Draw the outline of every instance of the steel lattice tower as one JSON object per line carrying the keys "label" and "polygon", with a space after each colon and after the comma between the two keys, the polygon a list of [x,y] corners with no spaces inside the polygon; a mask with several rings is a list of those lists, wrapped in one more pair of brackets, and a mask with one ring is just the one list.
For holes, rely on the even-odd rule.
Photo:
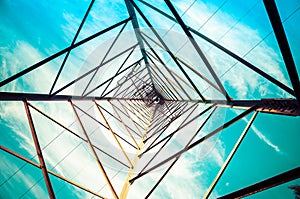
{"label": "steel lattice tower", "polygon": [[[290,80],[292,89],[266,72],[185,23],[171,1],[165,0],[170,14],[142,0],[124,0],[129,17],[80,41],[78,37],[94,3],[92,0],[70,45],[64,49],[16,73],[5,79],[1,79],[0,87],[4,87],[12,82],[17,81],[26,75],[43,68],[48,63],[58,58],[62,61],[48,93],[4,91],[0,93],[0,101],[7,102],[14,101],[23,103],[27,118],[37,157],[29,158],[18,152],[1,145],[1,150],[40,170],[50,198],[56,198],[56,190],[52,182],[59,179],[96,197],[103,198],[126,198],[131,187],[153,171],[163,171],[153,184],[142,197],[149,197],[180,158],[189,151],[202,145],[226,129],[230,129],[234,124],[247,116],[252,115],[233,146],[231,151],[203,197],[208,199],[228,166],[258,114],[279,114],[293,117],[300,115],[300,84],[295,64],[277,8],[274,0],[264,0],[263,2],[279,46]],[[56,168],[71,154],[57,150],[57,154],[63,153],[62,157],[56,159],[54,165],[47,162],[47,149],[62,133],[52,137],[53,140],[42,141],[36,117],[41,117],[58,127],[66,134],[78,142],[72,150],[83,145],[93,159],[102,178],[109,190],[110,195],[102,195],[101,191],[94,190],[67,177]],[[277,88],[294,97],[292,98],[242,99],[232,98],[214,67],[202,49],[199,39],[208,45],[219,50],[236,62],[241,64]],[[113,32],[114,38],[104,51],[97,65],[90,66],[75,79],[69,79],[68,83],[57,89],[57,84],[72,52],[103,35]],[[201,66],[196,66],[187,59],[175,53],[170,44],[151,23],[150,16],[146,16],[136,2],[152,10],[163,20],[170,20],[179,27],[183,36],[197,59],[201,60]],[[300,168],[298,167],[225,195],[219,198],[237,198],[247,196],[296,179],[300,177]],[[75,121],[77,129],[48,113],[46,106],[55,103],[63,103]],[[124,28],[131,27],[131,37],[137,42],[110,56],[114,46],[124,33]],[[203,134],[203,129],[207,127],[210,120],[218,120],[217,111],[233,109],[238,111],[238,115],[227,120],[221,119],[216,127]],[[112,175],[107,172],[107,168],[126,173],[126,177],[122,183],[122,189],[115,189],[121,182],[114,182]],[[69,88],[74,88],[75,84],[75,94],[61,94]],[[98,77],[112,67],[109,75]],[[106,147],[107,141],[114,143]],[[147,26],[142,28],[140,21]],[[210,92],[204,92],[209,88]],[[38,159],[38,163],[32,159]]]}

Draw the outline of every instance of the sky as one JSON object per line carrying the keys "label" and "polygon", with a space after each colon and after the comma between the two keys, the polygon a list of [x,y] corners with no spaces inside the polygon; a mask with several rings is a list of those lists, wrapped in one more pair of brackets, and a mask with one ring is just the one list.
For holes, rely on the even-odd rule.
{"label": "sky", "polygon": [[[0,79],[3,80],[21,70],[69,46],[89,4],[89,1],[14,1],[2,0],[0,4],[0,56],[1,62]],[[200,1],[185,0],[172,2],[185,23],[224,46],[291,88],[291,84],[273,32],[262,2],[254,0],[239,2],[235,0],[212,0]],[[212,199],[299,166],[300,162],[299,152],[299,117],[292,117],[259,113],[238,151],[223,175],[212,194]],[[226,159],[237,139],[252,115],[244,118],[229,128],[222,131],[218,136],[208,140],[202,146],[196,147],[182,156],[150,198],[201,198]],[[44,148],[47,166],[58,173],[86,186],[109,196],[109,191],[88,149],[88,146],[31,109],[41,144]],[[215,70],[229,95],[235,99],[286,98],[293,97],[275,86],[241,64],[199,38],[193,35]],[[0,198],[47,198],[47,192],[40,170],[21,161],[0,150]],[[38,163],[25,113],[23,102],[0,102],[0,129],[1,135],[0,144]],[[137,1],[138,5],[177,56],[181,57],[214,82],[206,68],[200,67],[203,63],[184,36],[180,26],[154,12]],[[54,90],[56,90],[82,74],[104,56],[98,53],[104,51],[114,39],[120,27],[82,46],[72,52]],[[98,0],[94,5],[76,41],[81,40],[128,17],[124,1]],[[61,63],[64,57],[59,57],[45,65],[0,89],[2,91],[33,92],[48,93]],[[300,29],[296,24],[300,17],[300,2],[296,0],[286,1],[276,1],[298,71],[300,74],[300,58],[299,54],[300,44],[298,37]],[[76,131],[80,132],[69,104],[62,102],[48,103],[42,102],[31,103]],[[129,192],[128,198],[143,198],[165,169],[161,169],[150,174],[134,183]],[[51,180],[58,198],[91,198],[93,196],[51,176]],[[299,179],[254,195],[248,198],[294,198],[293,191],[287,187],[300,184]],[[209,132],[243,111],[219,108],[216,115],[202,133]],[[105,168],[119,191],[127,173],[118,166],[110,165],[108,160]],[[126,34],[120,38],[108,58],[130,46],[135,40],[130,41],[132,25],[128,23],[125,28]],[[223,98],[220,94],[210,87],[192,72],[187,72],[197,83],[197,87],[209,98]],[[105,129],[90,123],[88,130],[95,143],[101,143],[102,137],[97,134],[98,130],[104,135]],[[95,78],[101,81],[117,71],[111,66],[119,64],[118,60],[103,68],[104,73]],[[62,94],[77,94],[85,80],[64,90]],[[175,72],[180,73],[166,53],[156,46],[160,54]],[[170,15],[167,5],[160,1],[148,1]],[[141,57],[137,49],[128,63]],[[186,129],[193,130],[204,118],[195,122]],[[143,28],[148,27],[138,14],[139,25]],[[87,109],[91,103],[77,105]],[[97,82],[93,82],[91,86],[95,86]],[[199,106],[197,112],[203,109]],[[122,156],[121,161],[127,161]],[[178,140],[185,138],[178,136]],[[179,125],[179,120],[174,127]],[[151,34],[149,30],[144,31]]]}

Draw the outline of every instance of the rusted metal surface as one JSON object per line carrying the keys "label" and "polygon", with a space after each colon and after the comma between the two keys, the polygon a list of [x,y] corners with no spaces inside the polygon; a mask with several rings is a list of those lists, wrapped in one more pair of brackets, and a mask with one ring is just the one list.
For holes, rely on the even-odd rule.
{"label": "rusted metal surface", "polygon": [[38,157],[40,163],[40,167],[42,171],[44,180],[46,185],[49,196],[51,199],[55,199],[56,198],[54,192],[50,179],[48,174],[46,164],[43,155],[38,139],[37,135],[32,118],[29,107],[26,100],[25,102],[24,100],[24,104],[27,117],[34,143],[35,147]]}

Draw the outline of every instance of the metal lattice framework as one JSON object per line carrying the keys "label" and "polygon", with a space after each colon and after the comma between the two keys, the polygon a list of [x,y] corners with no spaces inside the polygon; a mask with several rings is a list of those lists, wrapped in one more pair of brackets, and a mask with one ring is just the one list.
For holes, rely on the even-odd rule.
{"label": "metal lattice framework", "polygon": [[[134,0],[124,0],[129,14],[129,17],[78,42],[78,36],[85,22],[94,3],[92,0],[70,46],[5,79],[0,81],[1,88],[44,66],[56,58],[64,58],[48,93],[20,92],[0,91],[0,101],[16,101],[23,102],[39,163],[1,145],[2,150],[41,170],[46,187],[50,198],[56,198],[56,192],[53,186],[53,178],[60,179],[99,198],[105,198],[109,197],[87,187],[63,175],[47,162],[44,152],[51,140],[41,144],[35,115],[41,116],[60,128],[72,137],[87,146],[113,198],[126,198],[130,187],[141,180],[152,171],[159,169],[164,171],[143,197],[148,198],[184,153],[194,149],[248,115],[252,114],[251,118],[240,135],[231,152],[203,197],[208,199],[239,147],[258,114],[278,114],[290,116],[300,116],[300,84],[294,60],[274,0],[267,0],[263,1],[271,23],[291,82],[291,88],[238,55],[201,33],[184,22],[171,1],[165,0],[171,15],[142,0],[138,0],[139,3],[156,12],[159,16],[171,21],[180,27],[190,46],[201,61],[205,74],[183,57],[177,54],[170,48],[169,44],[153,26],[148,18],[139,7]],[[198,43],[198,38],[221,51],[283,91],[295,98],[251,99],[233,99],[223,85],[218,74]],[[101,36],[115,30],[119,30],[115,38],[106,51],[99,65],[88,68],[84,73],[58,89],[55,89],[70,55],[75,49]],[[300,168],[298,167],[265,180],[228,194],[219,198],[240,198],[290,181],[300,177]],[[72,128],[50,114],[43,110],[43,106],[38,106],[34,102],[42,102],[49,103],[60,102],[68,105],[71,114],[76,120],[80,132],[75,132]],[[217,110],[225,108],[243,110],[239,115],[221,123],[218,127],[204,134],[202,130],[210,120],[214,120]],[[113,56],[108,56],[112,48],[130,22],[137,42]],[[107,165],[121,169],[128,173],[121,190],[116,190],[112,177],[107,172]],[[114,143],[115,151],[111,151],[100,144],[98,138],[106,134]],[[97,81],[97,75],[107,70],[112,62],[115,68],[106,79]],[[61,93],[67,89],[83,81],[82,86],[76,88],[79,94],[71,95]],[[139,20],[148,26],[148,32],[140,28]],[[205,94],[206,86],[212,90],[213,95]],[[190,74],[198,77],[204,83],[200,84]],[[174,150],[172,143],[181,142]],[[172,67],[166,58],[172,61]],[[88,106],[81,106],[84,101]],[[90,126],[98,127],[92,130]],[[192,126],[194,132],[189,132]],[[58,163],[66,158],[67,154]],[[96,134],[100,130],[102,134]],[[166,53],[162,55],[159,51]]]}

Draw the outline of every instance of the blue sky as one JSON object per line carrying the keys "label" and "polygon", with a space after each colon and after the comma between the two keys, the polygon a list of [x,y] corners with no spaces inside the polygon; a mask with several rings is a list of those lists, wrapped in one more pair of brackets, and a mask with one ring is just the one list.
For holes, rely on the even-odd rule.
{"label": "blue sky", "polygon": [[[11,1],[5,0],[0,2],[0,54],[1,62],[0,79],[2,80],[70,45],[77,29],[90,1]],[[176,8],[187,24],[223,45],[287,85],[291,86],[281,55],[265,11],[261,1],[252,0],[238,3],[234,0],[223,1],[217,0],[197,1],[186,0],[182,1],[173,1]],[[244,141],[212,194],[212,198],[225,194],[296,167],[300,165],[299,150],[299,117],[291,117],[275,115],[259,114]],[[218,137],[207,141],[207,147],[214,146],[209,152],[198,146],[182,157],[153,194],[152,198],[200,198],[218,171],[251,116],[248,116],[231,127],[221,132]],[[223,53],[211,47],[205,42],[194,36],[216,71],[230,96],[236,99],[286,98],[291,96],[273,85],[241,64],[237,64],[225,74],[222,73],[234,65],[235,61]],[[84,144],[74,148],[81,142],[64,134],[45,150],[49,167],[53,166],[70,151],[74,150],[70,158],[54,169],[58,172],[97,191],[105,184]],[[47,193],[41,174],[38,170],[1,151],[0,174],[0,198],[44,198]],[[0,102],[0,119],[1,145],[13,150],[37,162],[22,102]],[[92,34],[128,17],[124,1],[102,1],[96,1],[79,36],[78,41]],[[59,57],[24,77],[3,87],[0,91],[23,91],[48,93],[63,57]],[[55,88],[57,89],[84,72],[86,61],[100,44],[106,48],[119,28],[77,49],[72,53]],[[295,24],[300,20],[299,0],[277,2],[298,71],[300,73],[300,58],[299,54],[300,44],[298,37],[300,30]],[[69,106],[63,103],[35,103],[37,106],[63,121],[65,125],[70,125],[74,120]],[[52,124],[37,113],[33,113],[36,122],[43,124],[37,130],[40,134],[41,142],[45,145],[63,130]],[[200,67],[202,63],[195,55],[189,44],[178,50],[185,41],[168,44],[178,51],[176,55],[184,58],[198,70],[210,78],[207,69]],[[90,194],[85,193],[55,178],[51,178],[59,198],[91,198]],[[141,198],[153,185],[162,170],[150,174],[139,183],[134,183],[129,193],[129,198]],[[297,180],[250,197],[248,198],[293,198],[293,193],[287,186],[299,184]],[[174,23],[159,16],[138,2],[138,4],[155,28],[161,29],[162,36]],[[122,186],[121,182],[127,174],[108,168],[109,176],[116,176],[113,180],[118,188]],[[222,119],[218,122],[227,121],[237,115],[241,110],[232,111],[219,109]],[[175,35],[184,33],[176,24],[172,29],[173,33],[166,34],[165,39],[171,42]],[[169,14],[170,12],[165,4],[159,1],[153,1],[152,3]],[[192,75],[197,82],[197,86],[203,91],[208,86]],[[215,91],[209,89],[203,93],[209,97],[219,96]],[[219,126],[217,120],[210,123],[212,129]],[[209,21],[205,22],[221,5],[223,5]],[[72,94],[77,86],[63,92]],[[52,155],[56,150],[65,151],[60,154]],[[145,23],[139,18],[140,25],[145,28]],[[77,131],[78,123],[70,126]],[[106,186],[101,193],[109,193]],[[128,24],[125,30],[130,30],[132,24]],[[84,176],[89,176],[89,183],[85,180]],[[52,134],[47,134],[47,130],[51,129]],[[68,144],[63,144],[65,140],[69,140]],[[164,59],[169,59],[163,52]],[[25,191],[34,184],[30,191]],[[171,67],[177,72],[170,61]],[[72,166],[71,170],[65,169]],[[97,142],[95,134],[93,138]],[[202,159],[201,154],[205,155]]]}

